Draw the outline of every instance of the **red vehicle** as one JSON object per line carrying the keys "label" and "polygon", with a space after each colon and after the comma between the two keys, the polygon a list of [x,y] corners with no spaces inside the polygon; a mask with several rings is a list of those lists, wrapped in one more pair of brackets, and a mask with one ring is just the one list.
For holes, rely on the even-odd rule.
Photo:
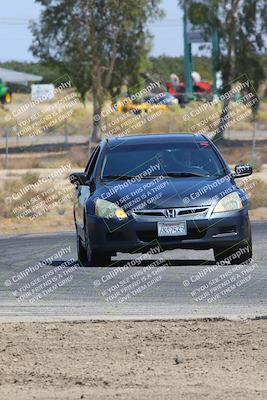
{"label": "red vehicle", "polygon": [[166,87],[168,92],[178,99],[178,101],[181,107],[184,107],[185,105],[188,101],[186,101],[186,96],[185,92],[186,92],[184,83],[182,82],[177,85],[179,86],[173,86],[172,82],[166,82]]}
{"label": "red vehicle", "polygon": [[[212,86],[209,82],[205,81],[200,81],[198,82],[193,82],[193,95],[194,95],[200,100],[204,99],[202,100],[208,101],[212,100]],[[167,91],[178,99],[180,105],[183,106],[188,102],[188,97],[186,94],[186,90],[184,82],[177,82],[177,85],[175,85],[170,81],[166,83],[166,85]]]}
{"label": "red vehicle", "polygon": [[200,93],[198,94],[205,93],[211,93],[212,91],[212,86],[209,82],[205,81],[199,81],[201,82],[194,83],[193,89],[195,93]]}

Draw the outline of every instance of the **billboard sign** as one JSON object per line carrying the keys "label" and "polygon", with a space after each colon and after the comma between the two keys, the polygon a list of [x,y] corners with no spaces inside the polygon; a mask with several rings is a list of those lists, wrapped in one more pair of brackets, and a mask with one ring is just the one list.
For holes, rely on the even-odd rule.
{"label": "billboard sign", "polygon": [[54,98],[55,93],[54,90],[55,88],[53,84],[32,84],[31,87],[31,99],[34,101],[48,101]]}
{"label": "billboard sign", "polygon": [[202,43],[209,42],[211,38],[208,38],[204,28],[202,26],[206,24],[209,12],[209,10],[207,6],[207,2],[204,0],[198,0],[197,2],[193,2],[188,6],[187,11],[187,17],[188,15],[187,24],[187,29],[188,41],[191,43]]}

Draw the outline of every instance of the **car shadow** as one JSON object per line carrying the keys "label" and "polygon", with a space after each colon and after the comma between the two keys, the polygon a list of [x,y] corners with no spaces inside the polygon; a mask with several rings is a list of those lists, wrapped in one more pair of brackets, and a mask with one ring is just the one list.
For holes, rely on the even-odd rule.
{"label": "car shadow", "polygon": [[[163,266],[173,267],[178,266],[195,266],[212,265],[216,265],[215,261],[210,260],[198,259],[187,260],[177,259],[165,259],[157,265],[158,267]],[[133,268],[143,267],[153,265],[153,267],[158,268],[154,263],[157,259],[144,260],[140,263],[136,263],[136,260],[130,259],[122,259],[120,260],[112,260],[110,264],[106,267],[112,268],[123,267],[127,266]],[[70,262],[69,260],[58,260],[53,262],[46,267],[57,267],[61,266],[63,268],[69,268],[74,266],[84,268],[100,268],[103,266],[86,267],[78,263],[78,260]]]}
{"label": "car shadow", "polygon": [[[173,266],[183,266],[212,265],[216,264],[215,261],[210,260],[198,259],[185,260],[179,259],[168,259],[166,258],[158,265],[159,267],[163,265],[172,267]],[[124,259],[122,260],[118,260],[113,263],[110,264],[111,267],[120,266],[120,267],[124,266],[128,264],[132,267],[140,267],[152,265],[157,260],[155,259],[147,260],[143,260],[140,264],[132,265],[129,263],[136,261],[134,260]]]}
{"label": "car shadow", "polygon": [[[73,259],[71,260],[61,260],[53,261],[49,264],[45,265],[48,267],[57,267],[61,266],[63,268],[68,268],[76,266],[79,267],[79,265],[78,260],[73,260]],[[40,263],[42,261],[41,259]]]}

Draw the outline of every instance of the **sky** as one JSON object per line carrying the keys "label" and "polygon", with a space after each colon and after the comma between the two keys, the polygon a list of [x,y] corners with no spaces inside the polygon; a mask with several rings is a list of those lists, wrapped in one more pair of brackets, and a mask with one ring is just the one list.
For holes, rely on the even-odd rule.
{"label": "sky", "polygon": [[[1,0],[0,30],[0,62],[11,60],[24,61],[34,61],[33,57],[28,49],[31,44],[32,36],[28,27],[29,19],[37,20],[40,13],[40,5],[36,4],[34,0]],[[161,21],[150,25],[149,29],[154,36],[153,47],[151,54],[157,56],[163,54],[174,56],[178,56],[183,54],[183,38],[182,15],[182,10],[177,6],[178,0],[162,0],[161,8],[164,9],[166,15]]]}

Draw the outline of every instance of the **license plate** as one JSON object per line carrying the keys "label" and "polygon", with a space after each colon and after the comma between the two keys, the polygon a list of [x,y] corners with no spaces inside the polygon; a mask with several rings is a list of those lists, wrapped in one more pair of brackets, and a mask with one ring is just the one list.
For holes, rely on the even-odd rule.
{"label": "license plate", "polygon": [[158,234],[159,237],[168,236],[183,236],[187,234],[187,226],[185,220],[184,222],[174,223],[159,223],[157,224]]}

